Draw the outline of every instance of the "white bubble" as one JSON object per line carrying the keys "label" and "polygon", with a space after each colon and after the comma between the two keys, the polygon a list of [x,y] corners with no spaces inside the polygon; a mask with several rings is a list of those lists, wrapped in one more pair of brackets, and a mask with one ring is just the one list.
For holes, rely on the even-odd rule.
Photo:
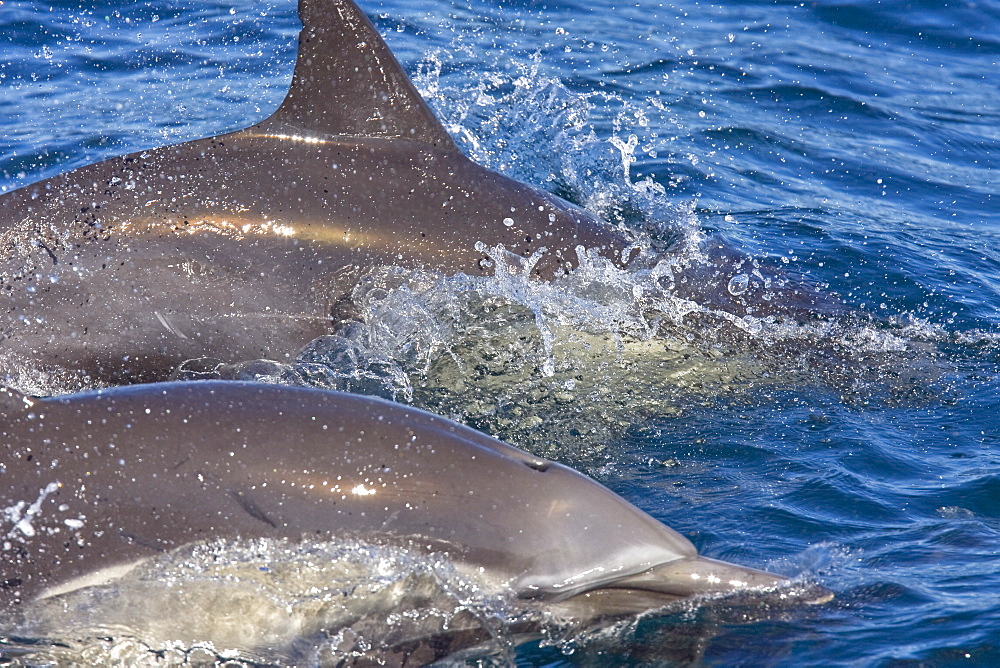
{"label": "white bubble", "polygon": [[728,284],[728,290],[732,295],[737,296],[746,292],[749,286],[749,276],[745,274],[737,274],[731,278]]}

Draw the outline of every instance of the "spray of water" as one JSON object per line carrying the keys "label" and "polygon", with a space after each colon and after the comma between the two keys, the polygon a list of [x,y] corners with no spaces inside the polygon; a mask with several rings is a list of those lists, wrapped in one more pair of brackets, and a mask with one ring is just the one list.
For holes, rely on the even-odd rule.
{"label": "spray of water", "polygon": [[[112,582],[37,601],[18,611],[17,638],[9,638],[0,654],[14,660],[19,653],[28,665],[343,665],[363,661],[400,662],[400,652],[413,652],[439,634],[466,634],[487,652],[513,655],[513,627],[535,613],[517,609],[508,590],[477,571],[462,570],[444,555],[403,544],[390,544],[346,538],[328,541],[286,542],[272,539],[215,541],[187,546],[148,561]],[[60,642],[47,642],[45,638],[56,632]]]}

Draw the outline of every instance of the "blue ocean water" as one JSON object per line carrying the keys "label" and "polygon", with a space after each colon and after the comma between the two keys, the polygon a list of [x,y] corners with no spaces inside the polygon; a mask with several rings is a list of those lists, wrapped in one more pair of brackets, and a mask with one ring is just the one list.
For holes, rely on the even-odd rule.
{"label": "blue ocean water", "polygon": [[[704,554],[818,581],[838,595],[829,605],[744,618],[709,609],[650,617],[605,635],[565,644],[530,644],[516,651],[519,665],[621,664],[946,666],[1000,664],[1000,329],[1000,208],[997,193],[1000,139],[1000,5],[994,2],[586,2],[509,2],[423,0],[362,3],[465,151],[481,162],[631,224],[661,215],[722,237],[768,266],[794,273],[841,300],[863,326],[841,317],[837,334],[770,357],[763,371],[664,394],[661,402],[629,393],[649,382],[627,371],[615,377],[615,423],[599,462],[561,453],[622,495],[691,538]],[[3,191],[106,157],[242,127],[277,108],[291,77],[297,23],[292,2],[105,2],[6,0],[0,5],[0,185]],[[766,357],[773,333],[765,331],[745,351]],[[693,345],[710,357],[714,345],[698,340]],[[485,424],[512,441],[519,434]]]}

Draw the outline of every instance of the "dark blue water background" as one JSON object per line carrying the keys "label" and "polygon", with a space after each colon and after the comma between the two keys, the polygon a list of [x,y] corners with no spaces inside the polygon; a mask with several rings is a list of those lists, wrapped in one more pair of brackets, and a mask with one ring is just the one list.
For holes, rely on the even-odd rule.
{"label": "dark blue water background", "polygon": [[[692,538],[703,554],[817,580],[838,594],[830,605],[745,620],[699,611],[646,619],[612,637],[560,648],[527,645],[516,656],[523,665],[686,662],[714,665],[1000,665],[1000,195],[1000,4],[994,2],[642,2],[387,0],[363,5],[468,152],[494,167],[551,190],[566,189],[552,174],[576,164],[592,170],[595,190],[615,193],[647,178],[665,187],[668,204],[692,203],[701,229],[718,232],[763,262],[797,272],[878,321],[878,331],[898,338],[902,353],[889,359],[884,342],[872,346],[878,374],[835,361],[837,382],[804,382],[800,375],[691,400],[634,420],[612,444],[609,465],[592,472],[625,497]],[[0,188],[9,189],[101,158],[243,127],[276,109],[291,76],[297,23],[292,2],[141,2],[6,0],[0,3]],[[491,81],[478,115],[466,94]],[[589,137],[574,157],[570,140]]]}

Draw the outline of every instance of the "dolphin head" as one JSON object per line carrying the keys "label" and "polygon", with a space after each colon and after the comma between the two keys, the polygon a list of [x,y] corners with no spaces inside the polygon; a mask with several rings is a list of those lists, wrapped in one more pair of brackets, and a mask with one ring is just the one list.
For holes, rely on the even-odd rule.
{"label": "dolphin head", "polygon": [[765,602],[775,606],[822,603],[831,600],[834,594],[814,583],[793,581],[781,575],[702,556],[688,539],[597,483],[562,465],[526,456],[533,467],[549,478],[533,500],[531,506],[545,508],[533,525],[541,529],[540,535],[521,529],[518,548],[531,564],[511,582],[522,598],[537,599],[565,615],[583,620],[591,620],[637,614],[688,599]]}

